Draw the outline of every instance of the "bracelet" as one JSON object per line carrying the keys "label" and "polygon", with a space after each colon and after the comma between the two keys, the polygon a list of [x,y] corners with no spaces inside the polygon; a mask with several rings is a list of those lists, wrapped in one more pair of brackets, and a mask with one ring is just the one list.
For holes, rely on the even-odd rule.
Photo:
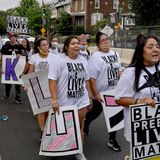
{"label": "bracelet", "polygon": [[137,99],[136,99],[134,104],[138,104],[137,103],[139,99],[138,97]]}

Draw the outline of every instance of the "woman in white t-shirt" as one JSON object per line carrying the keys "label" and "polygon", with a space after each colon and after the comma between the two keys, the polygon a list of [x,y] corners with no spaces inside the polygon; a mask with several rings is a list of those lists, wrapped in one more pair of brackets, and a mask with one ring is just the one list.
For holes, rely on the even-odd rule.
{"label": "woman in white t-shirt", "polygon": [[124,115],[125,129],[124,134],[126,138],[126,140],[130,142],[131,140],[130,133],[131,135],[130,121],[129,106],[135,104],[140,104],[144,103],[153,106],[155,106],[155,102],[159,102],[160,100],[160,83],[159,86],[155,86],[156,82],[152,82],[153,78],[151,77],[154,73],[159,71],[160,69],[159,61],[160,51],[159,42],[157,38],[153,36],[148,36],[146,37],[141,35],[137,37],[137,44],[132,61],[129,67],[123,72],[121,77],[117,85],[116,90],[116,96],[115,94],[116,103],[120,105],[125,107],[124,111]]}
{"label": "woman in white t-shirt", "polygon": [[[87,111],[87,107],[90,105],[90,101],[89,96],[90,98],[89,81],[88,83],[89,78],[87,70],[87,62],[84,57],[83,57],[79,55],[80,49],[79,39],[78,38],[74,36],[70,36],[65,40],[63,49],[63,53],[66,53],[60,55],[59,58],[56,63],[52,63],[49,68],[49,76],[48,74],[49,82],[49,86],[51,94],[51,96],[53,100],[53,109],[55,112],[59,112],[60,107],[63,106],[73,105],[77,106],[78,110],[79,120],[82,139],[83,139],[83,133],[82,129],[83,127],[84,117]],[[80,154],[75,157],[78,159],[86,160],[84,154]]]}
{"label": "woman in white t-shirt", "polygon": [[[96,42],[98,49],[98,51],[93,52],[88,62],[89,64],[89,68],[90,84],[93,95],[93,107],[91,111],[87,113],[85,117],[84,128],[83,130],[85,135],[89,135],[89,129],[90,125],[92,122],[94,120],[100,115],[103,110],[102,105],[102,98],[99,93],[108,90],[113,89],[117,83],[119,79],[120,73],[121,64],[119,55],[116,51],[110,50],[110,45],[111,47],[110,41],[107,35],[103,33],[99,32],[96,35]],[[108,147],[114,150],[115,151],[120,151],[121,149],[116,139],[116,131],[109,133],[109,138]]]}
{"label": "woman in white t-shirt", "polygon": [[[32,55],[29,61],[29,69],[28,73],[37,72],[37,71],[46,70],[49,68],[49,62],[54,55],[53,54],[48,52],[49,47],[49,43],[47,39],[43,37],[39,38],[35,43],[35,50],[36,54]],[[37,114],[37,119],[41,132],[42,135],[44,128],[48,113],[46,112],[44,113]]]}

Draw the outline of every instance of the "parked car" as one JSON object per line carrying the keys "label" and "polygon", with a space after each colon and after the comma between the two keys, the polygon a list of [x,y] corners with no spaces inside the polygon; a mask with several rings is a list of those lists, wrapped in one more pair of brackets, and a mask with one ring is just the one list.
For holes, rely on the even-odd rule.
{"label": "parked car", "polygon": [[[20,42],[21,44],[22,39],[27,38],[32,44],[34,42],[35,38],[29,35],[18,35],[18,42]],[[3,38],[1,40],[3,44],[4,45],[8,40],[9,42],[9,38],[7,37]]]}
{"label": "parked car", "polygon": [[23,38],[24,39],[27,38],[30,42],[34,42],[35,40],[35,38],[29,35],[18,35],[18,38],[21,42]]}
{"label": "parked car", "polygon": [[8,40],[9,42],[9,38],[5,37],[1,39],[3,46]]}

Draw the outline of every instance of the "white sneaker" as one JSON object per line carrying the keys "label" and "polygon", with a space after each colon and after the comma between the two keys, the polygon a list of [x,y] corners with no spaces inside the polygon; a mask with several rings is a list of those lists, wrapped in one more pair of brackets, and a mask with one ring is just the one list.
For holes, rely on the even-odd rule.
{"label": "white sneaker", "polygon": [[76,160],[87,160],[83,153],[80,153],[75,156]]}
{"label": "white sneaker", "polygon": [[128,155],[126,155],[124,159],[125,160],[131,160],[131,157]]}

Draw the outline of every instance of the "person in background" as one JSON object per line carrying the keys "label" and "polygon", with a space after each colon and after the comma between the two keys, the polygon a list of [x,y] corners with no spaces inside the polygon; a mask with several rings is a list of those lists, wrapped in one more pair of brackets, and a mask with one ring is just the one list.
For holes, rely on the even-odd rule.
{"label": "person in background", "polygon": [[62,52],[61,51],[59,47],[58,46],[58,38],[54,36],[52,36],[50,42],[50,47],[49,51],[54,54],[58,54]]}
{"label": "person in background", "polygon": [[23,39],[21,43],[22,51],[22,56],[25,56],[26,58],[26,64],[24,70],[22,74],[23,75],[28,73],[29,67],[28,63],[29,59],[28,56],[29,58],[29,54],[31,50],[30,43],[28,39],[26,38],[24,39]]}
{"label": "person in background", "polygon": [[[88,98],[92,95],[91,94],[89,86],[89,80],[87,68],[87,62],[84,57],[83,57],[79,55],[80,51],[80,44],[79,39],[75,36],[70,36],[65,40],[63,48],[63,53],[65,53],[65,55],[60,55],[60,58],[55,60],[57,61],[51,60],[55,63],[50,64],[48,77],[49,79],[49,86],[51,94],[51,96],[53,100],[53,108],[54,112],[59,112],[61,106],[75,105],[78,109],[80,128],[82,140],[83,142],[83,124],[85,115],[90,104],[90,99]],[[79,160],[86,160],[86,159],[83,153],[76,155],[76,159]],[[75,83],[75,81],[77,81],[80,83]]]}
{"label": "person in background", "polygon": [[84,56],[88,61],[89,59],[90,53],[88,49],[87,48],[87,39],[86,35],[82,34],[79,36],[80,42],[80,55]]}
{"label": "person in background", "polygon": [[89,47],[91,42],[90,41],[90,34],[88,33],[86,33],[87,45]]}
{"label": "person in background", "polygon": [[[101,95],[100,97],[100,92],[113,89],[116,85],[119,79],[120,73],[121,64],[119,55],[116,51],[110,50],[110,41],[108,37],[105,33],[98,32],[96,35],[96,42],[98,49],[98,51],[93,52],[93,53],[90,57],[89,62],[88,60],[89,69],[90,83],[91,89],[93,96],[93,106],[91,111],[87,112],[85,118],[83,131],[85,135],[89,135],[89,129],[91,122],[97,118],[101,113],[103,110],[102,104],[101,104],[103,101]],[[121,148],[118,143],[116,139],[116,131],[109,133],[109,138],[108,147],[114,150],[115,151],[121,151]]]}
{"label": "person in background", "polygon": [[[139,104],[147,104],[153,107],[154,107],[156,102],[160,102],[160,84],[156,82],[159,81],[160,77],[155,77],[154,74],[160,72],[160,66],[159,62],[160,52],[159,39],[154,36],[147,36],[139,35],[137,38],[137,43],[134,54],[132,60],[132,61],[128,68],[124,70],[116,87],[116,93],[115,95],[116,103],[122,106],[124,106],[124,135],[127,141],[131,142],[131,119],[130,115],[129,110],[130,105]],[[138,138],[143,139],[143,134]]]}
{"label": "person in background", "polygon": [[[35,43],[35,53],[37,54],[32,55],[29,61],[29,69],[28,73],[37,72],[37,71],[46,70],[49,68],[50,60],[53,55],[52,54],[48,52],[49,47],[49,43],[47,39],[43,37],[41,37],[37,39]],[[37,120],[40,128],[41,134],[42,135],[44,128],[45,124],[48,114],[48,112],[43,113],[37,114]],[[41,136],[40,139],[41,141]]]}
{"label": "person in background", "polygon": [[[22,56],[22,52],[21,47],[17,42],[17,34],[12,32],[9,32],[8,35],[10,42],[2,46],[1,52],[2,56],[5,55],[12,55],[16,54],[18,59],[21,54]],[[15,99],[15,103],[20,104],[22,103],[21,98],[21,85],[15,84],[15,93],[16,91]],[[11,97],[10,96],[11,88],[11,84],[5,84],[6,99],[7,98]]]}

